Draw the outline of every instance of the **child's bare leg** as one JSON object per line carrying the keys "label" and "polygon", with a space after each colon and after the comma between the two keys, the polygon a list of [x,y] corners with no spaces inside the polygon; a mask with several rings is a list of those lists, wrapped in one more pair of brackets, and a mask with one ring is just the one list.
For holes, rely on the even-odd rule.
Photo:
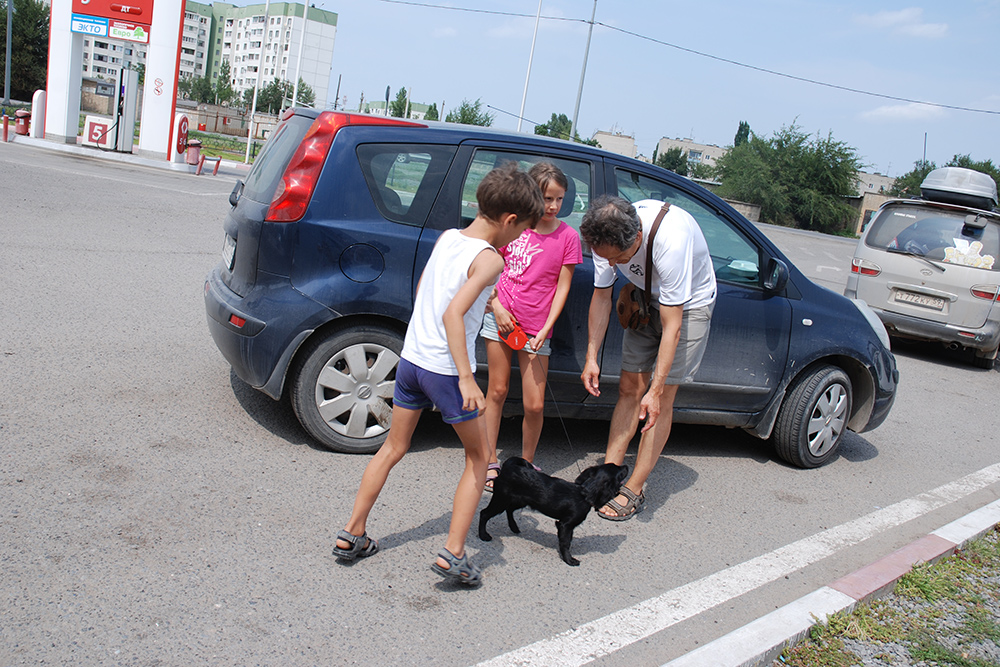
{"label": "child's bare leg", "polygon": [[[399,462],[410,447],[412,436],[422,411],[393,406],[392,427],[386,440],[367,466],[363,475],[351,516],[345,527],[346,532],[359,537],[365,533],[367,518],[388,477],[389,472]],[[348,549],[352,546],[346,541],[338,539],[337,546],[344,549]]]}
{"label": "child's bare leg", "polygon": [[484,414],[487,441],[489,448],[489,462],[497,462],[497,444],[504,403],[508,394],[511,369],[512,350],[505,344],[498,341],[486,340],[486,344],[489,372],[489,385],[486,397],[486,408]]}
{"label": "child's bare leg", "polygon": [[544,414],[545,392],[549,360],[548,356],[532,355],[522,350],[518,353],[519,365],[521,369],[522,391],[524,414],[522,425],[522,457],[528,461],[533,463],[544,420]]}
{"label": "child's bare leg", "polygon": [[[448,536],[445,547],[456,557],[461,558],[465,551],[465,541],[479,504],[486,478],[486,471],[488,456],[488,447],[486,440],[485,420],[480,417],[475,419],[453,425],[463,445],[465,452],[465,467],[456,490]],[[450,564],[438,557],[438,565],[447,568]]]}

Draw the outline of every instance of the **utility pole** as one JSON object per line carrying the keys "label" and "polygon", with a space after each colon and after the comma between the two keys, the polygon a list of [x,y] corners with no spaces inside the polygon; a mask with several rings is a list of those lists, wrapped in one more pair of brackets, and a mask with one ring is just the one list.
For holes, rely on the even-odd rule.
{"label": "utility pole", "polygon": [[536,18],[531,47],[529,54],[529,59],[520,111],[518,117],[517,132],[521,131],[522,122],[523,118],[527,92],[535,46],[542,4],[542,0],[539,0],[538,8],[536,14]]}
{"label": "utility pole", "polygon": [[13,5],[13,0],[7,0],[7,18],[6,41],[5,75],[4,94],[4,104],[9,106],[10,102],[11,59],[12,47],[12,23],[14,10]]}
{"label": "utility pole", "polygon": [[307,17],[309,4],[307,0],[304,6],[303,19],[303,24],[298,51],[295,75],[295,81],[293,87],[293,92],[291,106],[296,106],[297,102],[297,94],[299,82],[301,60],[306,31]]}
{"label": "utility pole", "polygon": [[262,71],[263,57],[264,47],[266,43],[267,26],[269,15],[269,4],[270,0],[266,0],[263,27],[261,39],[262,43],[260,57],[257,68],[257,77],[255,83],[251,109],[248,135],[245,159],[245,164],[249,163],[250,152],[254,137],[254,118],[256,111],[256,106]]}
{"label": "utility pole", "polygon": [[576,135],[576,129],[579,110],[581,101],[586,69],[594,22],[596,15],[597,0],[594,0],[594,4],[587,41],[576,102],[571,128],[569,140],[573,142]]}

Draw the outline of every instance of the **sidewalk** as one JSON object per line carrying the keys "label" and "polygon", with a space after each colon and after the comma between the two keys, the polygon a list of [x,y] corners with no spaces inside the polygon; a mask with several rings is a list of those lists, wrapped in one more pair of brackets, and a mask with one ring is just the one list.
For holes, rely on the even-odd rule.
{"label": "sidewalk", "polygon": [[[183,162],[179,163],[172,163],[164,159],[154,159],[143,157],[128,153],[122,153],[80,145],[68,144],[30,137],[25,135],[15,135],[11,131],[9,143],[16,143],[32,147],[99,159],[173,171],[195,175],[197,167]],[[217,175],[234,176],[242,179],[249,171],[252,165],[222,159]],[[213,177],[214,163],[206,162],[202,170],[201,177]]]}
{"label": "sidewalk", "polygon": [[1000,522],[1000,500],[993,502],[862,568],[716,640],[668,663],[663,667],[756,667],[770,664],[786,646],[795,644],[805,636],[813,625],[840,611],[852,611],[859,603],[883,596],[891,591],[897,581],[916,564],[937,561],[983,535]]}

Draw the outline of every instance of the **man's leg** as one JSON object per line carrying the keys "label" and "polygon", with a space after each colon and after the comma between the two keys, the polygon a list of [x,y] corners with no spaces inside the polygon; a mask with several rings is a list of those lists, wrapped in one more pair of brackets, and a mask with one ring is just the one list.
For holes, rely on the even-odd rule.
{"label": "man's leg", "polygon": [[630,441],[634,435],[639,421],[638,413],[641,400],[646,391],[649,379],[649,373],[637,373],[622,370],[620,374],[619,395],[612,417],[605,460],[606,463],[622,464]]}
{"label": "man's leg", "polygon": [[656,423],[652,428],[642,435],[639,445],[634,468],[631,477],[624,485],[637,495],[642,491],[644,485],[656,464],[662,452],[669,437],[672,425],[672,409],[679,385],[665,385],[660,398],[660,413]]}

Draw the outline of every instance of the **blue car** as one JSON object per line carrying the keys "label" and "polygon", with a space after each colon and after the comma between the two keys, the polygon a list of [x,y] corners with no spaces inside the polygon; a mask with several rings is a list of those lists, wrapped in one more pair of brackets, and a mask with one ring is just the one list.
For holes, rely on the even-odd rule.
{"label": "blue car", "polygon": [[[590,200],[606,192],[634,201],[653,198],[677,204],[697,218],[711,250],[719,289],[707,352],[693,384],[682,386],[675,404],[676,422],[737,427],[772,442],[779,457],[799,467],[817,467],[832,459],[846,430],[863,432],[881,425],[892,405],[899,376],[884,327],[868,307],[810,282],[766,237],[724,201],[689,180],[649,164],[576,143],[471,126],[302,109],[288,110],[246,177],[230,194],[231,210],[225,221],[222,260],[206,278],[205,301],[210,331],[220,351],[243,381],[278,400],[286,391],[302,427],[322,444],[339,452],[371,453],[383,442],[390,427],[394,376],[421,271],[437,238],[446,228],[467,225],[476,215],[475,190],[482,177],[501,162],[514,161],[526,168],[542,159],[558,165],[570,180],[560,217],[577,230]],[[611,324],[602,350],[601,397],[589,396],[580,379],[587,346],[587,313],[592,292],[593,266],[589,248],[584,247],[584,262],[576,267],[569,299],[552,335],[547,412],[569,418],[609,419],[616,400],[622,330]],[[522,400],[515,380],[504,412],[516,415]],[[486,386],[485,348],[480,344],[478,376]]]}

